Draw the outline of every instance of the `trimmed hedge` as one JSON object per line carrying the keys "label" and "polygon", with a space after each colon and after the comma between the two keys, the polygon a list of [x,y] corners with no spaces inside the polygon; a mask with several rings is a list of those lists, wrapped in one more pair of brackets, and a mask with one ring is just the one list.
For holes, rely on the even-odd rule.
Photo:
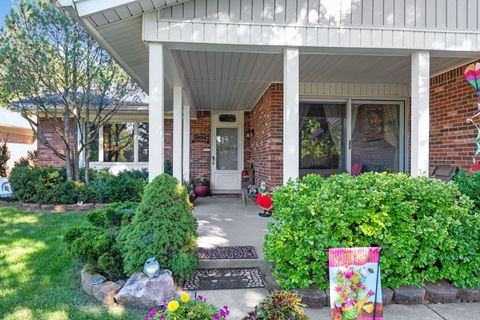
{"label": "trimmed hedge", "polygon": [[457,185],[460,191],[470,197],[473,201],[477,209],[480,209],[480,171],[475,171],[469,174],[466,170],[462,169],[454,176],[454,181]]}
{"label": "trimmed hedge", "polygon": [[90,170],[91,181],[89,186],[82,182],[77,182],[66,179],[66,172],[64,168],[46,167],[31,167],[19,165],[14,168],[11,173],[9,179],[13,189],[15,198],[25,203],[50,204],[74,204],[80,201],[85,202],[102,203],[125,202],[140,202],[144,188],[148,181],[148,174],[146,170],[137,170],[120,172],[118,175],[113,175],[105,170],[98,171]]}
{"label": "trimmed hedge", "polygon": [[420,285],[425,281],[449,280],[457,287],[480,287],[480,216],[477,210],[472,210],[473,204],[469,198],[461,194],[456,184],[446,184],[436,179],[422,178],[412,178],[404,174],[366,173],[356,177],[345,174],[332,176],[326,180],[316,175],[309,175],[295,182],[291,181],[274,192],[275,223],[269,225],[269,231],[265,238],[264,250],[267,260],[274,262],[273,271],[280,285],[286,288],[304,288],[316,283],[322,290],[327,288],[327,253],[320,248],[378,246],[384,248],[381,261],[383,285],[389,287],[397,287],[401,285]]}

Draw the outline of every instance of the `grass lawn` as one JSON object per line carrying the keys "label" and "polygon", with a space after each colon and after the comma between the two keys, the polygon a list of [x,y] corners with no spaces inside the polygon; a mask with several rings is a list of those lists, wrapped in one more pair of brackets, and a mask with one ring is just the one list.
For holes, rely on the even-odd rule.
{"label": "grass lawn", "polygon": [[105,308],[93,298],[85,294],[80,287],[79,270],[81,266],[67,251],[63,243],[63,235],[69,227],[82,225],[86,223],[85,215],[81,213],[63,213],[59,214],[22,212],[11,208],[0,207],[0,319],[49,319],[53,320],[64,319],[145,319],[145,313],[139,312],[126,311],[121,308]]}

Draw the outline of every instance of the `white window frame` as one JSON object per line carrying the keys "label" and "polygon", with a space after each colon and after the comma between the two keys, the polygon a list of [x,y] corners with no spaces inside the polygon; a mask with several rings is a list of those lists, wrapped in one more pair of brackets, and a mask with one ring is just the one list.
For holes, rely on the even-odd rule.
{"label": "white window frame", "polygon": [[108,123],[118,123],[129,122],[134,123],[134,162],[105,162],[104,159],[104,128],[102,125],[99,129],[98,136],[99,145],[98,146],[98,153],[99,157],[98,161],[91,161],[90,163],[92,168],[102,168],[119,167],[123,167],[133,169],[141,169],[148,168],[148,162],[138,162],[139,157],[138,154],[139,150],[138,137],[138,129],[139,123],[148,123],[148,121],[136,120],[132,121],[126,120],[120,120],[116,121],[111,121]]}

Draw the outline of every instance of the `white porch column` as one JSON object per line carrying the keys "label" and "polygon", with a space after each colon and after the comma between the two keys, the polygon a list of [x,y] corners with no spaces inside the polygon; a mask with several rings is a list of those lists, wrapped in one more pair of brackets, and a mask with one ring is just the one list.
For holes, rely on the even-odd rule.
{"label": "white porch column", "polygon": [[283,90],[284,94],[283,101],[283,172],[283,182],[287,182],[290,178],[294,179],[299,176],[299,48],[286,48],[284,51],[284,61]]}
{"label": "white porch column", "polygon": [[183,109],[183,180],[187,183],[190,179],[190,172],[189,168],[190,164],[190,106],[186,105]]}
{"label": "white porch column", "polygon": [[165,98],[164,93],[164,59],[163,44],[151,43],[149,46],[149,167],[149,180],[152,181],[156,176],[161,175],[164,171],[164,102]]}
{"label": "white porch column", "polygon": [[182,180],[182,117],[182,87],[177,86],[173,88],[173,159],[172,163],[173,167],[173,175],[181,184]]}
{"label": "white porch column", "polygon": [[411,176],[415,177],[420,176],[428,176],[429,172],[429,130],[430,126],[429,107],[429,92],[430,70],[430,53],[427,51],[419,51],[412,54],[411,61]]}

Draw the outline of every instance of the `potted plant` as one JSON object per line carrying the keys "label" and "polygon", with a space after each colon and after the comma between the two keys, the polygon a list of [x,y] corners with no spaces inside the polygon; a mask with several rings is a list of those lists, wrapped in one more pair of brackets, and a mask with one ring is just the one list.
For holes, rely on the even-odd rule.
{"label": "potted plant", "polygon": [[192,205],[197,196],[194,190],[194,185],[193,181],[189,180],[191,181],[186,181],[185,180],[184,185],[187,190],[189,196],[189,200]]}
{"label": "potted plant", "polygon": [[201,177],[194,180],[194,190],[195,194],[199,197],[204,197],[210,194],[210,182],[207,178],[203,177]]}

